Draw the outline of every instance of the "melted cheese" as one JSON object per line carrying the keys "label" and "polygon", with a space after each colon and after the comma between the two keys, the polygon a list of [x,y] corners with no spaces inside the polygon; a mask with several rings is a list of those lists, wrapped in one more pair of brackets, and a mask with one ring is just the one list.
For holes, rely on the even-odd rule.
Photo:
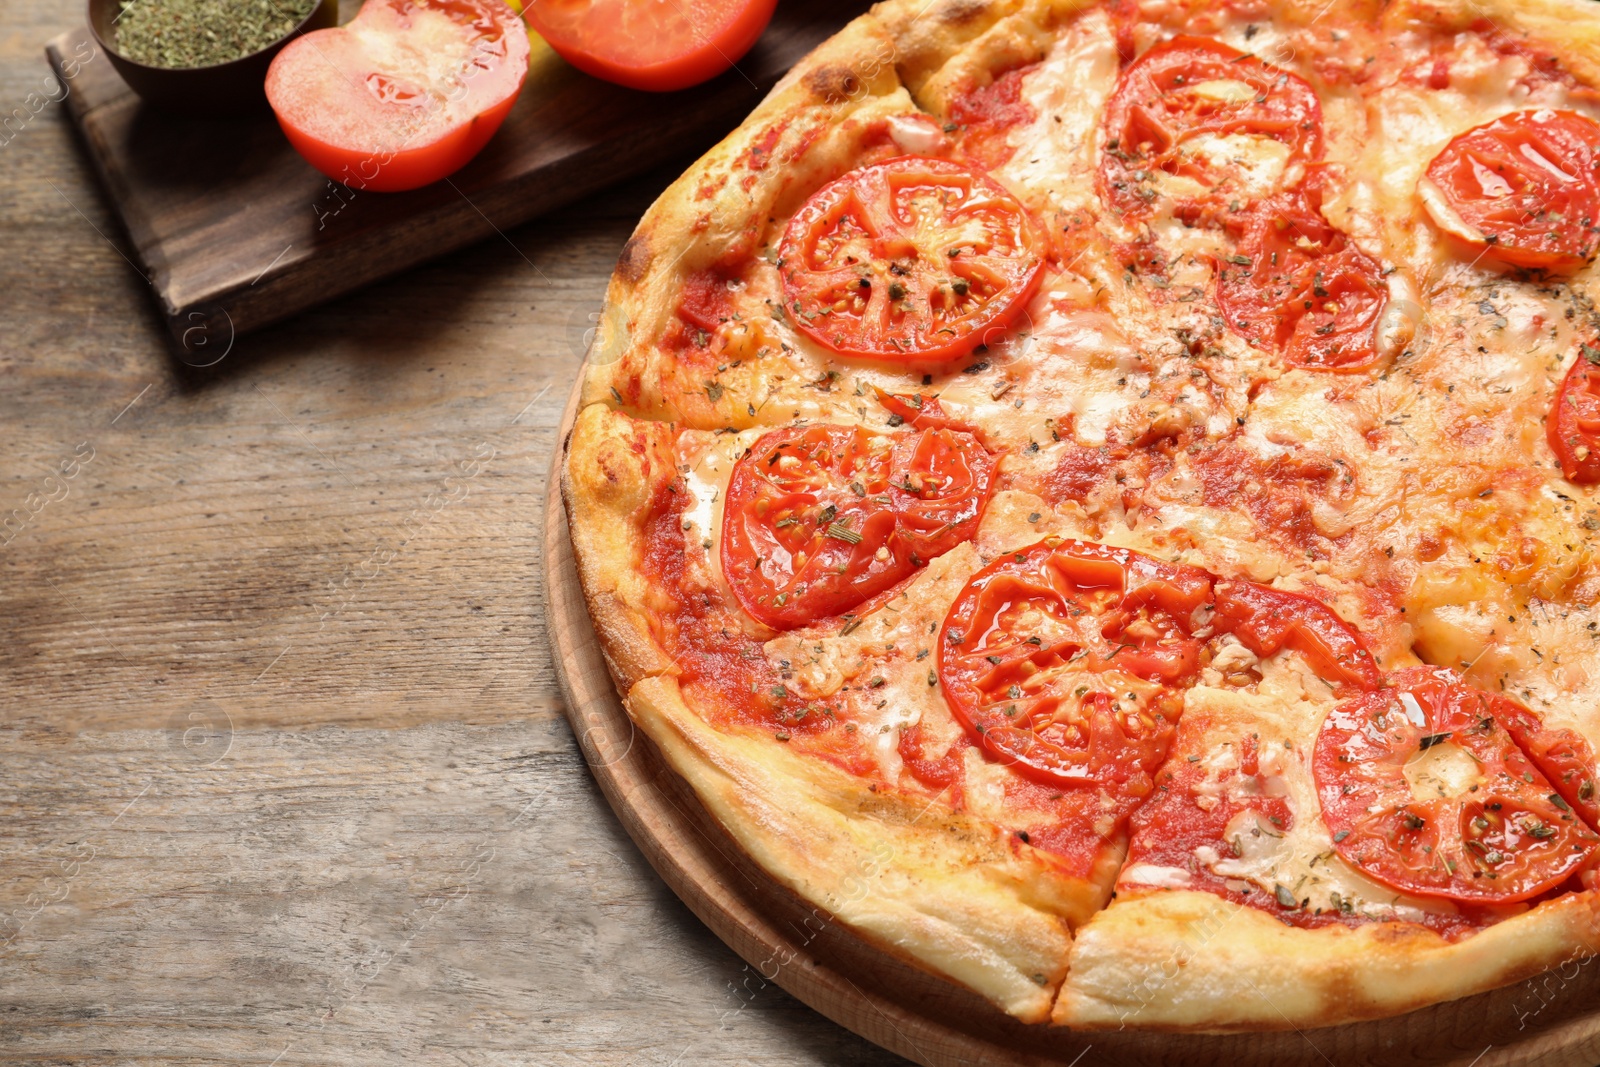
{"label": "melted cheese", "polygon": [[[1240,134],[1224,135],[1205,134],[1193,137],[1183,143],[1181,151],[1201,165],[1229,174],[1229,191],[1236,191],[1241,198],[1254,199],[1269,195],[1292,183],[1301,171],[1290,172],[1288,146],[1274,138]],[[1206,187],[1194,179],[1157,172],[1154,184],[1158,193],[1170,197],[1204,195]],[[1247,98],[1254,96],[1254,90],[1240,82],[1211,82],[1202,84],[1213,87],[1238,86],[1244,90]]]}
{"label": "melted cheese", "polygon": [[1100,114],[1115,84],[1120,68],[1114,30],[1105,11],[1096,9],[1068,25],[1052,49],[1023,82],[1021,96],[1037,115],[1032,124],[1008,135],[1015,152],[999,173],[1009,186],[1046,191],[1052,200],[1066,208],[1092,208],[1096,202],[1094,178],[1098,164]]}
{"label": "melted cheese", "polygon": [[1453,743],[1446,741],[1420,751],[1404,765],[1404,774],[1414,798],[1420,803],[1443,798],[1452,799],[1489,783],[1480,764],[1468,751]]}
{"label": "melted cheese", "polygon": [[[1199,804],[1208,797],[1227,798],[1239,809],[1224,829],[1225,850],[1208,844],[1195,850],[1195,863],[1239,889],[1261,894],[1270,901],[1291,899],[1308,910],[1343,911],[1377,919],[1419,920],[1426,911],[1454,912],[1450,903],[1408,896],[1370,879],[1336,855],[1330,831],[1322,820],[1309,760],[1315,729],[1334,701],[1326,688],[1292,657],[1279,654],[1262,661],[1263,680],[1251,691],[1198,685],[1187,694],[1185,719],[1174,747],[1173,760],[1196,755],[1205,776],[1195,789]],[[1271,825],[1247,806],[1252,796],[1284,797],[1292,816],[1286,829]],[[1259,779],[1239,774],[1238,744],[1253,733],[1259,743]],[[1142,883],[1139,867],[1131,867],[1121,874],[1123,884]]]}

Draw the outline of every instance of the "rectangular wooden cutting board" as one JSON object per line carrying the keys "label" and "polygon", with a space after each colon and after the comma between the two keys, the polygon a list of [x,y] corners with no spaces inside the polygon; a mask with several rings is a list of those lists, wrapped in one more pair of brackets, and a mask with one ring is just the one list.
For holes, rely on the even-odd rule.
{"label": "rectangular wooden cutting board", "polygon": [[56,37],[45,52],[67,91],[64,105],[128,235],[134,260],[154,288],[171,332],[185,349],[201,355],[199,344],[249,331],[435,256],[469,245],[664,161],[708,146],[745,116],[790,66],[868,5],[857,0],[791,1],[781,7],[762,39],[733,69],[701,86],[671,94],[641,93],[599,81],[573,70],[537,40],[526,85],[502,129],[479,156],[445,182],[404,194],[359,193],[326,178],[299,159],[269,113],[230,120],[183,119],[144,105],[118,76],[84,27]]}

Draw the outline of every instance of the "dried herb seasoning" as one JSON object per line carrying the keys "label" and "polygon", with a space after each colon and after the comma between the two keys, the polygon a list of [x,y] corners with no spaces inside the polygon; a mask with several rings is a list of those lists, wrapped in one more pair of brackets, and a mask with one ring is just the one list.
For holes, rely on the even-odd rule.
{"label": "dried herb seasoning", "polygon": [[116,49],[128,58],[144,65],[172,68],[205,67],[238,59],[267,47],[289,33],[312,12],[318,0],[124,0],[116,24]]}

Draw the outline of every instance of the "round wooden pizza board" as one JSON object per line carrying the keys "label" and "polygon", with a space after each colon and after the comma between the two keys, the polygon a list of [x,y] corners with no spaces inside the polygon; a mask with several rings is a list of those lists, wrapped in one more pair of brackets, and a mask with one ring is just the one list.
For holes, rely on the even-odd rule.
{"label": "round wooden pizza board", "polygon": [[728,1022],[772,983],[853,1032],[926,1067],[982,1064],[1051,1067],[1184,1064],[1223,1067],[1378,1064],[1495,1067],[1530,1064],[1591,1067],[1600,1062],[1600,962],[1585,956],[1534,980],[1395,1018],[1340,1027],[1233,1035],[1179,1035],[1130,1030],[1086,1033],[1019,1023],[970,992],[888,956],[776,883],[750,861],[628,718],[605,665],[577,577],[558,476],[577,409],[577,387],[567,405],[548,479],[544,541],[547,617],[565,711],[585,758],[620,820],[653,867],[692,911],[749,964],[738,989],[730,996]]}

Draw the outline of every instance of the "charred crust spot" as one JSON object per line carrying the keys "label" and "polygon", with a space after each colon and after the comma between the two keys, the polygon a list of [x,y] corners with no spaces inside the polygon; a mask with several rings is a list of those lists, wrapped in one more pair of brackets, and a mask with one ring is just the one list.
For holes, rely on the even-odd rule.
{"label": "charred crust spot", "polygon": [[840,104],[859,94],[862,87],[861,78],[847,66],[831,65],[818,68],[807,73],[802,80],[811,92],[829,104]]}
{"label": "charred crust spot", "polygon": [[637,284],[643,277],[650,263],[652,256],[647,237],[642,233],[636,233],[626,242],[618,258],[616,273],[621,279],[630,284]]}

